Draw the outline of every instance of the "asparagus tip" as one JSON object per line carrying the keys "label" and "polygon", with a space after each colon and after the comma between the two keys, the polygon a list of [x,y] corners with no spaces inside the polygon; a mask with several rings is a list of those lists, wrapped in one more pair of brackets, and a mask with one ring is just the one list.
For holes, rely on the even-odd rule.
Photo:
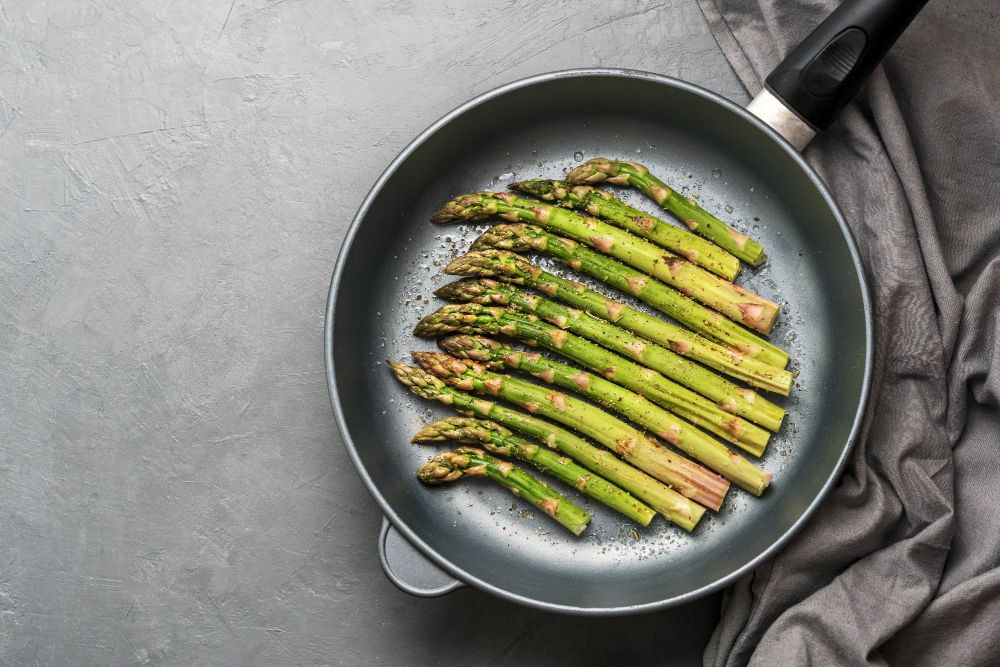
{"label": "asparagus tip", "polygon": [[462,220],[479,220],[492,215],[495,211],[489,206],[483,202],[481,195],[469,193],[457,196],[446,203],[432,215],[431,221],[436,224],[442,224]]}
{"label": "asparagus tip", "polygon": [[431,374],[445,380],[459,380],[467,371],[471,370],[477,375],[481,375],[486,372],[486,367],[473,361],[458,359],[445,353],[429,351],[412,351],[412,356],[419,366]]}
{"label": "asparagus tip", "polygon": [[556,198],[555,190],[557,189],[557,184],[555,181],[540,179],[532,179],[532,180],[513,182],[508,185],[508,189],[525,193],[547,201],[551,201]]}
{"label": "asparagus tip", "polygon": [[498,370],[504,367],[503,360],[494,359],[492,351],[506,347],[499,342],[486,337],[469,335],[457,335],[447,337],[439,341],[440,347],[457,358],[478,362],[493,370]]}
{"label": "asparagus tip", "polygon": [[414,329],[414,335],[427,338],[460,331],[467,333],[490,333],[501,329],[498,321],[505,312],[503,308],[485,306],[474,302],[451,304],[443,306],[437,311],[426,316],[420,320]]}
{"label": "asparagus tip", "polygon": [[480,251],[492,249],[505,250],[516,252],[526,252],[532,250],[543,250],[537,245],[545,240],[531,234],[534,232],[541,233],[540,228],[522,223],[507,223],[494,225],[477,238],[471,245],[471,250]]}
{"label": "asparagus tip", "polygon": [[433,292],[435,296],[452,301],[480,303],[484,305],[500,304],[505,305],[509,301],[503,293],[497,290],[501,284],[488,278],[472,279],[470,278],[443,285]]}
{"label": "asparagus tip", "polygon": [[462,447],[452,451],[439,453],[434,456],[417,470],[417,476],[423,482],[430,485],[436,485],[450,482],[461,478],[466,475],[483,475],[486,471],[480,466],[470,467],[470,456],[481,456],[485,454],[480,450],[470,447]]}
{"label": "asparagus tip", "polygon": [[399,362],[386,360],[397,380],[417,395],[432,400],[439,400],[442,395],[442,389],[446,387],[444,382],[438,378],[418,368]]}
{"label": "asparagus tip", "polygon": [[434,422],[425,426],[413,437],[412,442],[417,443],[429,443],[447,441],[452,441],[467,444],[477,444],[490,443],[494,435],[502,437],[511,435],[510,431],[492,421],[467,417],[452,416]]}
{"label": "asparagus tip", "polygon": [[570,171],[565,178],[566,182],[573,184],[585,184],[602,182],[608,179],[615,163],[605,157],[596,157],[591,159]]}

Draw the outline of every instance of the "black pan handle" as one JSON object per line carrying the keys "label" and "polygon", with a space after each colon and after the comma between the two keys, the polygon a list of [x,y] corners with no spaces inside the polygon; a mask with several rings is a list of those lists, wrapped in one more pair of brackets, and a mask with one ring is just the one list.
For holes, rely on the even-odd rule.
{"label": "black pan handle", "polygon": [[[827,129],[837,115],[856,93],[859,88],[928,0],[845,0],[798,46],[767,77],[762,95],[769,98],[766,105],[755,99],[748,108],[774,127],[770,119],[762,117],[758,110],[767,112],[776,102],[792,113],[804,127],[793,139],[788,137],[783,129],[775,128],[800,149],[819,131]],[[790,120],[785,124],[795,126],[795,122]]]}

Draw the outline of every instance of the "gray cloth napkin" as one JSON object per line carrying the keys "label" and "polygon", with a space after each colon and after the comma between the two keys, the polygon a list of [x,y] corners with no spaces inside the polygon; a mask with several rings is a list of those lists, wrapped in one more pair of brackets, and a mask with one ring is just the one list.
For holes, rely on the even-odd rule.
{"label": "gray cloth napkin", "polygon": [[[784,551],[735,585],[726,596],[722,620],[705,655],[705,664],[920,664],[957,665],[1000,664],[1000,244],[1000,10],[995,1],[931,0],[833,128],[810,145],[805,154],[830,188],[851,225],[872,284],[876,334],[873,394],[860,439],[840,482],[811,522]],[[748,90],[755,95],[767,73],[838,4],[834,0],[698,0],[716,38]]]}

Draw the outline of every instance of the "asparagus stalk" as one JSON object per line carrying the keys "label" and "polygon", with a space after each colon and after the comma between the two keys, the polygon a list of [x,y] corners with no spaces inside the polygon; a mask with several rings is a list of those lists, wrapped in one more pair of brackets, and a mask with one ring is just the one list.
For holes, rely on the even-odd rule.
{"label": "asparagus stalk", "polygon": [[[711,509],[718,511],[729,488],[729,482],[699,465],[670,451],[638,430],[593,406],[571,396],[514,378],[491,372],[478,363],[459,359],[438,352],[412,352],[413,357],[421,367],[453,386],[496,397],[522,406],[530,412],[552,419],[582,433],[615,452],[626,461],[675,488],[681,494]],[[683,429],[678,433],[670,433],[671,438],[685,436],[694,429]]]}
{"label": "asparagus stalk", "polygon": [[482,192],[458,196],[447,203],[431,218],[436,224],[459,220],[480,220],[495,216],[511,221],[535,224],[566,235],[616,258],[676,288],[683,293],[736,321],[763,333],[769,333],[779,311],[779,306],[730,282],[726,281],[647,241],[597,219],[583,216],[568,210],[511,194]]}
{"label": "asparagus stalk", "polygon": [[[496,277],[516,285],[533,287],[545,294],[617,325],[651,341],[666,347],[675,353],[701,362],[726,374],[744,380],[750,384],[787,396],[791,390],[792,376],[790,372],[759,361],[740,352],[723,346],[677,326],[612,300],[577,283],[558,277],[532,264],[526,259],[512,252],[488,249],[469,253],[456,259],[444,271],[451,275]],[[480,303],[509,304],[510,298],[505,294],[488,289],[489,282],[483,282],[478,294],[473,294],[477,287],[476,283],[460,283],[455,286],[446,286],[438,290],[437,295],[449,298],[445,293],[460,288],[467,296],[464,300],[475,300]]]}
{"label": "asparagus stalk", "polygon": [[439,453],[418,469],[417,476],[423,483],[435,485],[451,482],[464,477],[485,476],[495,481],[512,492],[516,496],[525,500],[555,520],[578,537],[586,528],[591,518],[589,514],[561,494],[512,464],[489,455],[481,450],[471,447],[461,447],[452,451]]}
{"label": "asparagus stalk", "polygon": [[537,344],[578,363],[612,381],[642,395],[666,409],[681,413],[697,425],[712,431],[756,456],[761,455],[766,447],[768,436],[767,432],[735,416],[726,414],[721,424],[714,421],[696,400],[697,395],[665,378],[657,372],[642,366],[591,342],[543,322],[533,315],[524,315],[499,308],[488,308],[471,302],[459,305],[445,306],[422,319],[414,331],[417,336],[430,337],[453,333],[484,335],[505,335],[533,345]]}
{"label": "asparagus stalk", "polygon": [[567,183],[584,184],[605,182],[635,187],[654,200],[660,207],[676,216],[693,232],[711,241],[752,266],[758,266],[767,260],[762,245],[730,227],[700,207],[694,199],[683,197],[649,172],[645,166],[632,162],[616,161],[601,157],[592,159],[570,172],[566,178]]}
{"label": "asparagus stalk", "polygon": [[[733,441],[763,446],[769,437],[766,431],[747,422],[752,421],[774,430],[778,430],[785,410],[756,394],[665,348],[635,336],[629,332],[588,314],[492,281],[484,285],[482,281],[460,281],[440,288],[435,294],[449,299],[481,303],[484,290],[497,297],[491,301],[506,300],[514,310],[533,314],[557,327],[598,344],[661,374],[671,386],[673,395],[680,397],[680,404],[667,406],[697,424],[727,438],[735,436]],[[733,414],[741,417],[734,421]]]}
{"label": "asparagus stalk", "polygon": [[692,531],[704,515],[704,508],[648,474],[620,460],[609,451],[596,447],[578,436],[552,423],[525,413],[472,395],[449,386],[436,377],[418,368],[389,360],[389,365],[395,377],[418,396],[447,405],[461,413],[492,420],[563,453],[589,469],[618,485],[649,505],[668,520],[688,531]]}
{"label": "asparagus stalk", "polygon": [[[557,386],[579,393],[664,437],[692,427],[639,394],[634,393],[600,377],[543,357],[539,354],[520,351],[491,339],[465,335],[447,337],[440,342],[442,348],[456,357],[482,363],[487,367],[499,370],[506,368],[530,375]],[[677,445],[696,460],[752,493],[759,496],[770,483],[771,475],[755,466],[743,457],[708,437],[699,435],[682,441],[677,437]]]}
{"label": "asparagus stalk", "polygon": [[789,357],[786,352],[664,284],[634,269],[574,241],[557,236],[537,226],[521,224],[502,224],[491,227],[471,245],[474,250],[493,248],[523,252],[532,250],[550,255],[569,265],[572,269],[585,273],[639,299],[695,331],[760,361],[782,368],[787,364]]}
{"label": "asparagus stalk", "polygon": [[513,190],[526,193],[547,201],[553,201],[565,207],[589,213],[671,250],[691,262],[729,281],[735,281],[741,266],[738,258],[711,242],[626,204],[608,192],[586,185],[574,185],[563,181],[545,180],[541,179],[511,183],[508,187]]}
{"label": "asparagus stalk", "polygon": [[568,458],[520,438],[498,424],[488,420],[460,417],[449,417],[425,426],[413,438],[414,443],[429,443],[445,441],[453,441],[468,445],[479,445],[490,453],[519,459],[530,463],[540,470],[548,473],[613,509],[627,516],[643,526],[647,526],[655,515],[655,511],[598,475],[578,465]]}

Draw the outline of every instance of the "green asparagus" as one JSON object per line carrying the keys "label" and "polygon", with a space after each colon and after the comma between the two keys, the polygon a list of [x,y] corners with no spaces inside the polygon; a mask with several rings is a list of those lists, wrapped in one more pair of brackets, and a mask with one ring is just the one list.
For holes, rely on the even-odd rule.
{"label": "green asparagus", "polygon": [[599,157],[590,160],[572,171],[566,176],[566,181],[573,184],[590,184],[604,182],[635,187],[654,200],[660,207],[676,216],[693,232],[712,241],[722,248],[751,265],[758,266],[767,259],[762,246],[757,242],[732,228],[700,207],[694,199],[683,197],[649,172],[645,166],[632,162],[617,161]]}
{"label": "green asparagus", "polygon": [[[671,382],[675,394],[685,398],[678,405],[666,406],[700,426],[728,438],[731,434],[737,436],[733,441],[761,445],[767,444],[768,433],[746,421],[764,422],[777,428],[783,416],[782,409],[752,392],[665,348],[644,340],[604,320],[495,281],[482,279],[448,284],[437,290],[436,295],[453,300],[480,304],[504,301],[515,311],[537,315],[541,320],[589,340],[660,373]],[[734,422],[734,414],[740,416]]]}
{"label": "green asparagus", "polygon": [[574,185],[563,181],[545,180],[531,180],[512,183],[507,186],[513,190],[526,193],[547,201],[554,201],[565,207],[585,211],[591,215],[601,218],[671,250],[691,262],[729,281],[735,281],[741,266],[739,259],[713,243],[690,232],[629,206],[609,193],[587,185]]}
{"label": "green asparagus", "polygon": [[620,460],[609,451],[596,447],[578,436],[550,422],[520,411],[475,396],[447,385],[440,379],[420,369],[399,362],[389,361],[388,365],[396,378],[417,396],[449,406],[461,413],[492,420],[563,453],[582,465],[618,485],[649,505],[667,519],[687,531],[693,531],[704,514],[704,508],[648,474]]}
{"label": "green asparagus", "polygon": [[[524,381],[492,372],[476,362],[461,360],[438,352],[412,352],[413,357],[422,368],[458,388],[492,396],[520,405],[530,412],[552,419],[584,434],[619,454],[623,459],[673,487],[683,495],[709,508],[718,511],[730,486],[728,481],[683,457],[677,455],[636,429],[580,399]],[[672,440],[689,439],[696,430],[689,428],[681,428],[668,434]]]}
{"label": "green asparagus", "polygon": [[[787,396],[791,390],[792,376],[790,372],[762,362],[730,348],[718,344],[692,332],[608,298],[578,283],[556,276],[534,265],[522,256],[503,250],[488,249],[471,252],[452,261],[445,269],[445,273],[463,276],[497,277],[505,282],[520,286],[534,287],[544,294],[610,322],[650,341],[666,347],[676,354],[701,362],[728,375],[746,381],[750,384]],[[487,299],[495,299],[494,303],[505,305],[509,300],[502,294],[487,294],[485,289],[482,296],[468,298],[485,304]],[[440,291],[454,289],[447,286]],[[476,287],[470,284],[470,290]]]}
{"label": "green asparagus", "polygon": [[734,415],[723,413],[721,420],[715,418],[717,411],[709,413],[697,395],[654,371],[589,341],[541,321],[534,315],[518,313],[500,308],[487,307],[474,303],[445,306],[425,317],[419,322],[414,332],[417,336],[432,337],[453,333],[484,335],[505,335],[532,345],[538,345],[572,360],[614,382],[642,395],[668,410],[682,415],[697,426],[713,432],[756,456],[762,455],[768,440],[768,432]]}
{"label": "green asparagus", "polygon": [[493,248],[518,252],[533,251],[545,253],[558,259],[577,271],[590,275],[625,293],[632,295],[688,327],[747,356],[783,369],[790,358],[786,352],[664,284],[630,267],[569,239],[557,236],[537,226],[521,224],[499,224],[488,229],[471,245],[474,250]]}
{"label": "green asparagus", "polygon": [[632,519],[643,526],[647,526],[655,515],[655,511],[596,474],[578,465],[568,458],[522,439],[497,423],[487,420],[462,417],[449,417],[425,426],[413,438],[414,443],[427,443],[450,441],[482,447],[491,453],[527,461],[541,471],[546,472]]}
{"label": "green asparagus", "polygon": [[442,348],[455,357],[475,361],[495,370],[509,369],[531,375],[543,381],[580,394],[648,429],[665,439],[676,440],[679,447],[693,458],[755,495],[759,496],[770,483],[771,475],[756,467],[743,457],[708,437],[681,439],[676,436],[682,429],[691,428],[688,424],[640,395],[593,374],[543,357],[539,354],[521,351],[488,338],[465,335],[447,337],[440,341]]}
{"label": "green asparagus", "polygon": [[452,451],[439,453],[418,469],[417,476],[425,484],[436,485],[451,482],[464,477],[483,476],[490,478],[509,490],[518,497],[528,502],[555,520],[575,535],[580,535],[586,528],[592,516],[561,494],[512,464],[489,455],[481,450],[471,447],[461,447]]}
{"label": "green asparagus", "polygon": [[770,332],[780,310],[778,305],[702,269],[654,244],[595,218],[586,217],[565,209],[504,192],[496,193],[481,192],[459,196],[446,203],[431,219],[437,224],[458,220],[480,220],[495,216],[511,221],[535,224],[571,237],[618,259],[676,288],[683,293],[726,316],[762,333]]}

